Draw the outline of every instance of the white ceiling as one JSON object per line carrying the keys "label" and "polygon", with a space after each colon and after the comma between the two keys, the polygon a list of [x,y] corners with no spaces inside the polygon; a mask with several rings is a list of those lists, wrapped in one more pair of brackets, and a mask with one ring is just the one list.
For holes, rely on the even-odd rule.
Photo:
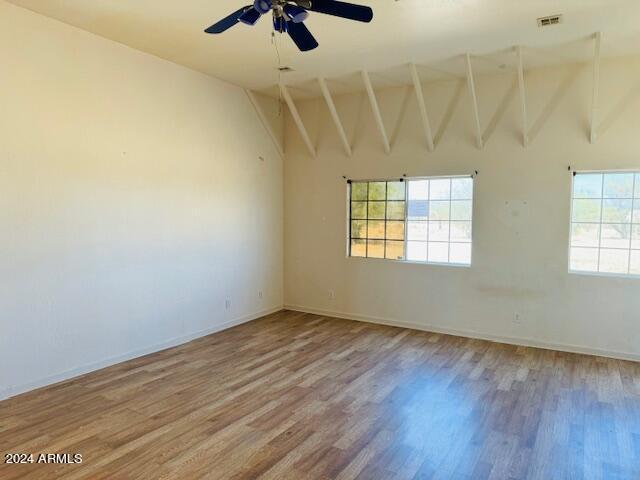
{"label": "white ceiling", "polygon": [[[240,24],[220,35],[205,35],[202,30],[251,0],[8,0],[15,4],[160,57],[245,87],[268,92],[279,80],[278,64],[290,66],[295,71],[282,76],[284,83],[296,85],[296,97],[320,95],[312,80],[320,76],[330,78],[333,88],[348,90],[358,77],[353,74],[362,68],[376,73],[372,77],[375,87],[407,84],[409,80],[406,64],[412,62],[419,64],[422,78],[431,79],[462,75],[464,66],[458,55],[467,52],[474,54],[474,69],[509,67],[515,59],[510,47],[524,44],[527,65],[531,67],[553,63],[587,60],[593,51],[590,35],[597,31],[603,32],[603,55],[615,56],[640,53],[640,0],[358,0],[374,9],[374,19],[370,25],[313,13],[306,23],[321,45],[316,50],[304,53],[298,51],[286,35],[272,42],[270,21],[265,17],[253,28]],[[563,13],[565,21],[560,25],[538,29],[537,17]]]}

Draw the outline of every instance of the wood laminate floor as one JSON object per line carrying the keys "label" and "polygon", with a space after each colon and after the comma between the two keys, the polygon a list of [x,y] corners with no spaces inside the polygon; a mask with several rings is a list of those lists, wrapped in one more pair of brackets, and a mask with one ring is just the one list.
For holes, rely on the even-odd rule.
{"label": "wood laminate floor", "polygon": [[640,364],[502,344],[284,311],[192,342],[0,402],[0,452],[67,453],[82,453],[84,462],[78,465],[0,465],[0,479],[250,479],[441,479],[445,480],[520,479],[640,479]]}

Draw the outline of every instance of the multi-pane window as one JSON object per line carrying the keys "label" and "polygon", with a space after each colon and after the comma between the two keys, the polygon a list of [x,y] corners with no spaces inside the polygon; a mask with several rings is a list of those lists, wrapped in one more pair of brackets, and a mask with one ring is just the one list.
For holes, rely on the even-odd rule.
{"label": "multi-pane window", "polygon": [[350,223],[350,255],[358,257],[383,258],[401,260],[405,258],[405,218],[406,196],[406,183],[402,181],[379,181],[375,182],[351,182]]}
{"label": "multi-pane window", "polygon": [[350,215],[350,255],[356,257],[369,257],[435,263],[445,263],[467,265],[471,264],[473,179],[468,177],[413,178],[402,181],[351,182]]}
{"label": "multi-pane window", "polygon": [[473,178],[468,177],[462,178],[437,178],[408,181],[407,252],[407,260],[440,263],[471,264]]}
{"label": "multi-pane window", "polygon": [[640,172],[599,172],[595,173],[576,173],[573,178],[570,254],[570,271],[630,275],[640,275]]}

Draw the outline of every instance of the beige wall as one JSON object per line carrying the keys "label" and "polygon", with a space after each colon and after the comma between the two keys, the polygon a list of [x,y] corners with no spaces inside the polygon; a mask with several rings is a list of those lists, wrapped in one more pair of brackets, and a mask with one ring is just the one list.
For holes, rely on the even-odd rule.
{"label": "beige wall", "polygon": [[[390,89],[377,92],[385,123],[393,144],[392,155],[385,155],[365,94],[336,97],[337,107],[354,146],[354,157],[346,158],[323,99],[299,102],[300,113],[319,151],[317,159],[310,158],[290,117],[286,122],[287,155],[285,163],[285,304],[292,308],[513,342],[636,358],[640,358],[640,280],[582,276],[567,273],[571,176],[567,166],[578,170],[640,168],[640,65],[637,58],[605,61],[602,66],[600,117],[602,122],[600,137],[594,146],[588,140],[592,84],[589,66],[553,68],[527,72],[526,79],[532,142],[526,149],[521,145],[520,110],[515,74],[477,79],[480,116],[487,143],[482,151],[476,148],[473,116],[467,86],[451,82],[425,85],[426,104],[439,141],[435,153],[428,153],[414,94],[411,89]],[[397,178],[401,175],[418,176],[467,174],[479,170],[475,184],[473,266],[466,268],[401,263],[379,260],[345,258],[346,214],[346,185],[342,177],[374,179]],[[522,324],[513,321],[518,313]]]}
{"label": "beige wall", "polygon": [[0,398],[222,328],[282,306],[282,162],[243,90],[0,1],[0,226]]}

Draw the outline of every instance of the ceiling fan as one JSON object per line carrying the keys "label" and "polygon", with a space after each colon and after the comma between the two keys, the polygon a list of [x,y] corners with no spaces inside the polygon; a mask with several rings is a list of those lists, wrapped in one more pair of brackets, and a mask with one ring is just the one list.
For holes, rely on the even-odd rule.
{"label": "ceiling fan", "polygon": [[255,0],[253,4],[242,7],[205,30],[206,33],[217,34],[224,32],[239,22],[249,25],[255,25],[262,15],[272,11],[274,30],[281,33],[287,32],[301,51],[308,51],[317,47],[318,43],[303,22],[307,19],[310,11],[316,12],[362,22],[370,22],[373,17],[373,11],[369,7],[333,0]]}

